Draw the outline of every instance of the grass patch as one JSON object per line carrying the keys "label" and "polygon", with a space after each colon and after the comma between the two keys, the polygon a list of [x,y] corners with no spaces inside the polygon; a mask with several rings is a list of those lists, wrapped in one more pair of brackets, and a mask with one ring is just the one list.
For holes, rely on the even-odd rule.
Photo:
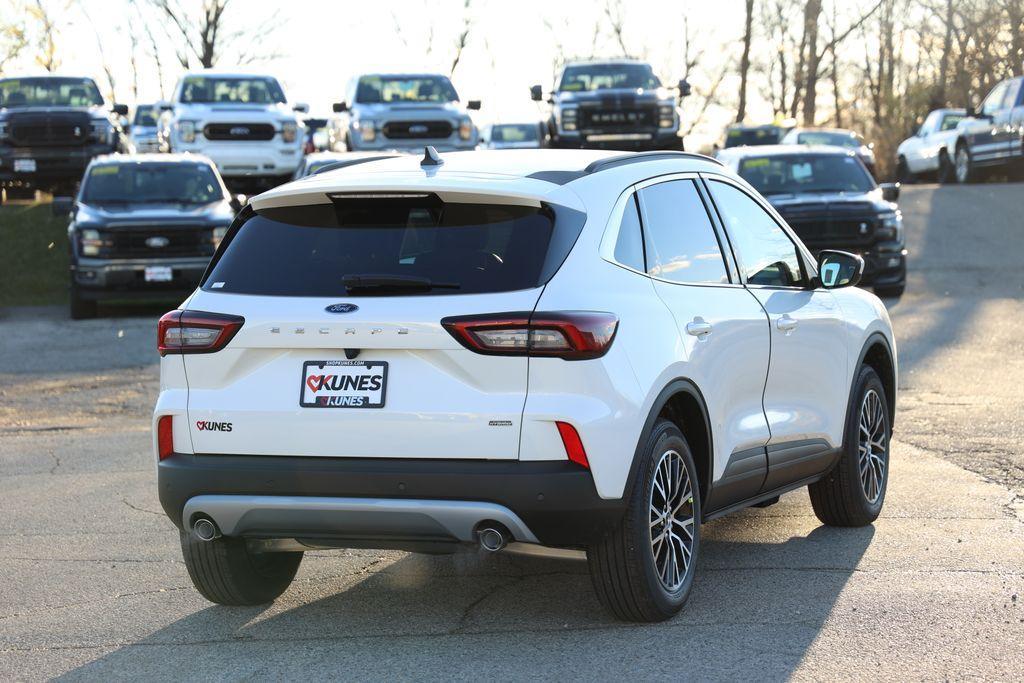
{"label": "grass patch", "polygon": [[69,250],[66,218],[53,216],[49,202],[0,206],[0,306],[66,304],[68,299],[69,275]]}

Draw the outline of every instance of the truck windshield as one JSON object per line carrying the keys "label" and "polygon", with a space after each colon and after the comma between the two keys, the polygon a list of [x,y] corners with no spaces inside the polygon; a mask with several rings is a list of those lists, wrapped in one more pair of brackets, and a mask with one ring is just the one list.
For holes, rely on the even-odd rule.
{"label": "truck windshield", "polygon": [[429,102],[440,103],[458,101],[458,95],[448,78],[441,76],[363,76],[358,82],[355,102],[364,104],[414,102]]}
{"label": "truck windshield", "polygon": [[844,147],[849,148],[857,148],[864,145],[864,140],[858,135],[852,132],[840,131],[806,131],[797,134],[797,141],[799,144],[814,145],[827,145]]}
{"label": "truck windshield", "polygon": [[81,193],[81,201],[86,204],[165,203],[205,204],[225,199],[224,192],[213,169],[207,164],[188,162],[176,163],[154,162],[150,163],[118,163],[93,165],[86,176]]}
{"label": "truck windshield", "polygon": [[133,126],[149,127],[153,127],[157,126],[156,112],[154,107],[147,105],[141,105],[137,107],[133,121]]}
{"label": "truck windshield", "polygon": [[744,146],[752,146],[778,144],[780,137],[780,129],[775,127],[758,127],[756,128],[732,128],[728,130],[725,142],[725,148]]}
{"label": "truck windshield", "polygon": [[874,182],[859,160],[852,155],[828,154],[786,154],[775,156],[752,157],[741,160],[738,173],[763,195],[807,193],[851,192],[859,193],[868,192],[875,188]]}
{"label": "truck windshield", "polygon": [[660,87],[660,81],[654,75],[650,66],[645,64],[616,64],[594,64],[567,66],[563,72],[558,90],[572,92],[601,90],[615,88],[640,89],[651,89]]}
{"label": "truck windshield", "polygon": [[265,104],[282,103],[286,101],[282,88],[275,79],[268,77],[230,77],[192,76],[186,78],[182,86],[180,101],[184,103],[251,104]]}
{"label": "truck windshield", "polygon": [[85,107],[103,104],[103,99],[95,83],[90,79],[55,77],[34,77],[34,78],[0,79],[0,108],[43,106]]}

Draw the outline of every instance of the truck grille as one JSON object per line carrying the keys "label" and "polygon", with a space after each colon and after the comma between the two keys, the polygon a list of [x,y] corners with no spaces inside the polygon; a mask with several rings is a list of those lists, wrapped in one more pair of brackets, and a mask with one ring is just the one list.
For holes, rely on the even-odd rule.
{"label": "truck grille", "polygon": [[634,107],[596,108],[581,108],[579,116],[581,129],[588,132],[597,132],[622,133],[635,132],[639,129],[655,126],[655,107],[650,107],[632,106]]}
{"label": "truck grille", "polygon": [[60,122],[20,123],[12,125],[10,135],[12,142],[17,146],[58,146],[83,145],[88,139],[91,131],[90,126],[61,121]]}
{"label": "truck grille", "polygon": [[394,121],[385,123],[382,129],[383,136],[392,139],[431,139],[448,138],[452,133],[453,128],[450,122],[444,121]]}
{"label": "truck grille", "polygon": [[809,248],[841,248],[845,246],[857,246],[869,244],[874,240],[875,229],[878,222],[875,216],[852,217],[848,216],[836,217],[832,216],[816,217],[787,218],[788,223]]}
{"label": "truck grille", "polygon": [[240,123],[210,123],[205,126],[203,133],[208,140],[249,141],[265,141],[272,140],[275,135],[275,130],[272,124]]}
{"label": "truck grille", "polygon": [[212,256],[214,252],[212,237],[212,228],[206,227],[180,226],[167,225],[142,228],[125,228],[101,231],[101,237],[104,244],[101,256],[109,258],[143,258]]}

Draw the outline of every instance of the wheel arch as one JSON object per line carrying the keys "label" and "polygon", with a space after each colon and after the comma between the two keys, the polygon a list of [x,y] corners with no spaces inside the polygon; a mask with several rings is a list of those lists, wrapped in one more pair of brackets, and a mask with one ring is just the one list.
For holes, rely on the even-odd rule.
{"label": "wheel arch", "polygon": [[[880,332],[875,332],[868,337],[863,346],[855,367],[859,370],[861,366],[866,365],[873,368],[881,380],[886,396],[889,412],[890,430],[893,426],[895,417],[897,392],[897,385],[896,366],[891,346],[885,335]],[[848,405],[851,405],[854,399],[853,392],[857,386],[851,385]]]}

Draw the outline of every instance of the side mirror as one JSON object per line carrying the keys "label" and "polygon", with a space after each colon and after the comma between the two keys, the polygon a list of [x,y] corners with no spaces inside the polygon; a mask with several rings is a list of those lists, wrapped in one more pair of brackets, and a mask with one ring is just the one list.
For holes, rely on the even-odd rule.
{"label": "side mirror", "polygon": [[467,110],[480,110],[483,103],[479,100],[468,100],[466,106]]}
{"label": "side mirror", "polygon": [[901,183],[881,183],[879,186],[882,191],[882,198],[887,201],[893,202],[897,201],[900,195]]}
{"label": "side mirror", "polygon": [[966,107],[966,116],[971,118],[976,117],[977,113],[976,108],[972,105]]}
{"label": "side mirror", "polygon": [[293,111],[304,113],[309,113],[309,105],[306,103],[296,103],[293,107]]}
{"label": "side mirror", "polygon": [[114,104],[111,111],[119,116],[128,116],[128,106],[124,104]]}
{"label": "side mirror", "polygon": [[172,103],[166,102],[160,102],[158,106],[161,111],[172,111],[174,107]]}
{"label": "side mirror", "polygon": [[52,202],[52,211],[54,216],[66,216],[71,213],[74,206],[74,198],[67,196],[54,196]]}
{"label": "side mirror", "polygon": [[236,213],[242,209],[248,202],[248,197],[243,194],[236,194],[231,196],[229,202],[232,208]]}
{"label": "side mirror", "polygon": [[692,90],[691,86],[685,78],[679,81],[677,86],[679,93],[679,97],[682,98],[687,97],[691,95]]}
{"label": "side mirror", "polygon": [[855,286],[859,283],[863,274],[865,265],[863,258],[858,255],[842,251],[832,250],[822,250],[818,256],[818,278],[821,286],[826,289],[834,289]]}
{"label": "side mirror", "polygon": [[543,89],[541,85],[534,85],[530,87],[530,92],[531,100],[536,101],[542,101],[543,97]]}
{"label": "side mirror", "polygon": [[336,102],[332,104],[332,110],[336,113],[342,113],[348,110],[347,102],[342,101],[340,102]]}

